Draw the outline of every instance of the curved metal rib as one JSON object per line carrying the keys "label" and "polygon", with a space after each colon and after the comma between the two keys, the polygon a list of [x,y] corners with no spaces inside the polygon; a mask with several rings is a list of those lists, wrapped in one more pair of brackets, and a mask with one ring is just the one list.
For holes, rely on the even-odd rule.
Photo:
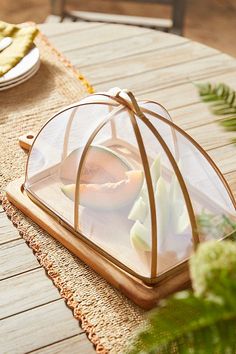
{"label": "curved metal rib", "polygon": [[[134,107],[134,109],[137,115],[152,132],[156,138],[159,142],[166,154],[173,168],[177,178],[183,194],[188,212],[192,230],[192,236],[195,250],[199,242],[199,236],[197,230],[197,226],[195,217],[190,197],[185,183],[183,177],[173,156],[170,150],[165,142],[154,126],[151,123],[144,114],[138,104],[132,93],[128,92],[127,91],[128,96],[129,96]],[[154,253],[153,256],[155,256]]]}
{"label": "curved metal rib", "polygon": [[79,221],[79,194],[80,178],[83,166],[84,161],[89,148],[94,139],[99,132],[104,126],[107,122],[109,122],[116,113],[120,112],[126,108],[122,106],[118,106],[118,107],[109,113],[106,117],[97,127],[93,132],[88,139],[86,144],[81,155],[76,177],[76,184],[74,202],[74,228],[77,232],[78,231]]}
{"label": "curved metal rib", "polygon": [[154,134],[161,145],[167,156],[172,166],[178,181],[183,194],[186,205],[188,211],[189,219],[191,224],[194,249],[196,249],[198,244],[200,243],[199,237],[197,229],[197,225],[195,217],[193,208],[189,194],[185,183],[183,177],[175,160],[170,150],[165,142],[161,136],[157,131],[156,129],[148,119],[144,115],[140,117],[140,118],[152,132]]}
{"label": "curved metal rib", "polygon": [[143,112],[147,113],[161,120],[169,125],[175,129],[188,140],[192,143],[195,147],[204,157],[212,167],[213,168],[225,187],[233,205],[236,210],[236,201],[227,181],[218,167],[212,159],[204,149],[198,144],[196,140],[195,140],[187,133],[174,123],[154,112],[147,109],[143,108]]}
{"label": "curved metal rib", "polygon": [[60,114],[65,112],[71,109],[74,109],[83,106],[85,106],[93,104],[109,105],[115,107],[115,105],[110,104],[112,103],[102,102],[88,102],[90,103],[85,103],[79,104],[79,103],[68,106],[60,111],[54,115],[44,123],[36,135],[34,140],[30,148],[29,153],[27,159],[26,166],[26,170],[24,184],[26,183],[27,179],[29,162],[33,148],[41,133],[52,120],[57,118]]}
{"label": "curved metal rib", "polygon": [[[158,242],[156,213],[156,209],[154,193],[153,185],[151,175],[149,164],[146,152],[141,134],[136,120],[134,112],[128,108],[129,113],[131,118],[131,121],[136,138],[138,145],[144,171],[147,187],[150,207],[151,223],[152,249],[151,247],[151,277],[155,277],[157,273],[157,248]],[[141,113],[140,108],[134,96],[131,91],[126,91],[126,92],[130,99],[132,103],[135,113],[136,111],[137,117]]]}
{"label": "curved metal rib", "polygon": [[150,206],[151,224],[152,245],[151,254],[152,252],[151,261],[151,277],[156,277],[157,271],[157,244],[158,240],[157,233],[157,229],[156,210],[154,193],[149,164],[146,152],[141,134],[136,120],[135,115],[130,109],[129,111],[131,121],[138,145],[141,158],[143,166],[147,187],[149,199]]}

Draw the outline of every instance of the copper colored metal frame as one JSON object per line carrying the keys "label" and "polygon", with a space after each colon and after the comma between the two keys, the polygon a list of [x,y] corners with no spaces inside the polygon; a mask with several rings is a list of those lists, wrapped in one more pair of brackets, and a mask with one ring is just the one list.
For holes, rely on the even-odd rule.
{"label": "copper colored metal frame", "polygon": [[107,122],[111,121],[112,117],[117,113],[122,111],[126,108],[120,105],[109,113],[106,118],[101,122],[93,132],[88,139],[86,144],[83,150],[80,160],[76,176],[76,184],[74,200],[74,229],[79,232],[79,194],[80,178],[82,171],[83,166],[86,156],[87,153],[94,139],[100,130],[104,127]]}
{"label": "copper colored metal frame", "polygon": [[154,193],[152,179],[147,156],[143,141],[135,116],[133,112],[129,110],[131,119],[131,121],[136,138],[139,148],[139,150],[144,170],[148,193],[150,207],[151,221],[152,248],[151,255],[151,278],[156,277],[157,271],[158,273],[157,266],[157,243],[158,235],[156,215],[156,210]]}
{"label": "copper colored metal frame", "polygon": [[[52,119],[69,109],[74,108],[67,124],[63,149],[62,160],[67,156],[68,142],[68,137],[70,133],[70,129],[77,110],[80,106],[95,104],[109,105],[114,108],[110,112],[91,134],[83,148],[76,176],[76,183],[74,201],[74,229],[63,220],[59,219],[62,224],[74,233],[82,237],[89,245],[110,260],[129,273],[143,280],[148,283],[155,283],[165,274],[157,275],[157,260],[158,238],[158,227],[156,217],[156,211],[153,187],[151,177],[150,169],[146,152],[138,124],[137,119],[140,119],[150,130],[162,147],[166,154],[177,178],[184,197],[188,213],[192,231],[192,238],[195,250],[199,242],[199,238],[196,221],[191,201],[186,184],[174,157],[167,145],[155,127],[145,115],[145,113],[151,115],[169,125],[173,133],[177,131],[194,145],[197,150],[202,154],[215,171],[223,183],[234,206],[236,209],[236,202],[228,184],[221,172],[207,153],[196,141],[180,128],[174,124],[172,120],[164,117],[139,105],[134,96],[130,91],[125,91],[130,100],[126,99],[118,93],[115,97],[108,94],[93,94],[108,98],[114,101],[114,105],[110,102],[92,102],[73,105],[63,110],[53,117],[42,127],[32,145],[31,150],[40,133]],[[126,266],[100,250],[98,246],[94,245],[91,241],[87,240],[85,235],[83,235],[79,229],[79,192],[80,178],[87,153],[91,144],[101,129],[109,122],[111,122],[112,137],[116,136],[115,122],[113,120],[114,115],[121,112],[127,108],[129,114],[133,129],[138,145],[147,185],[149,198],[152,227],[151,278],[147,278],[140,276]],[[44,205],[37,197],[27,186],[27,174],[29,162],[29,157],[28,157],[26,169],[25,189],[29,195],[34,201],[53,215],[56,214],[49,207]],[[185,262],[185,260],[164,273],[169,274],[172,270],[177,268],[181,264]],[[177,148],[177,139],[174,133],[174,140],[175,148]],[[156,103],[152,101],[145,102]]]}
{"label": "copper colored metal frame", "polygon": [[[131,121],[138,145],[143,166],[147,185],[150,207],[152,227],[152,241],[151,264],[151,278],[155,278],[157,273],[157,254],[158,232],[156,217],[156,211],[155,202],[150,170],[148,161],[145,149],[136,119],[135,114],[143,121],[152,132],[163,148],[173,168],[181,188],[185,201],[189,216],[191,226],[194,249],[196,249],[199,242],[199,236],[197,230],[197,226],[190,197],[182,175],[172,154],[162,138],[155,128],[144,115],[133,94],[128,90],[127,94],[131,100],[131,103],[126,101],[123,97],[116,96],[116,100],[122,105],[112,111],[92,133],[87,141],[82,153],[77,172],[74,202],[74,229],[79,232],[79,182],[87,152],[95,137],[107,122],[111,121],[115,114],[124,109],[125,105],[130,113]],[[107,97],[112,98],[112,95]]]}

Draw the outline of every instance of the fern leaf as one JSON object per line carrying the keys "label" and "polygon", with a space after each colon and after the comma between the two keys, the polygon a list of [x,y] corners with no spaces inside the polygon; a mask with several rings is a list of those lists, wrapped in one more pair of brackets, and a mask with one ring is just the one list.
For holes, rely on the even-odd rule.
{"label": "fern leaf", "polygon": [[226,129],[230,131],[236,131],[236,115],[235,115],[233,116],[232,116],[228,118],[226,118],[220,121],[220,125],[221,125]]}
{"label": "fern leaf", "polygon": [[[128,353],[133,354],[211,354],[236,354],[236,304],[235,300],[236,286],[236,244],[231,241],[217,242],[211,241],[201,244],[195,254],[190,258],[190,273],[194,292],[188,291],[180,292],[160,304],[160,306],[149,314],[147,326],[137,336],[133,346]],[[205,213],[202,217],[205,225],[209,215]],[[232,223],[227,217],[223,217],[227,223]],[[233,220],[234,227],[236,226]]]}
{"label": "fern leaf", "polygon": [[[200,96],[204,102],[212,102],[211,108],[214,114],[221,114],[223,115],[232,114],[236,113],[236,95],[235,91],[228,86],[222,83],[220,83],[215,85],[209,84],[211,83],[207,83],[205,84],[197,84]],[[219,108],[219,104],[221,107],[219,112],[218,113]]]}
{"label": "fern leaf", "polygon": [[[222,83],[216,84],[215,85],[208,83],[202,83],[200,84],[195,84],[198,88],[199,94],[203,102],[205,102],[209,104],[210,109],[213,114],[219,116],[226,117],[228,118],[223,118],[219,120],[219,124],[224,127],[228,131],[236,131],[236,93],[233,89],[226,85]],[[231,141],[236,144],[236,138]]]}
{"label": "fern leaf", "polygon": [[224,306],[199,298],[188,292],[180,292],[177,297],[173,297],[163,303],[163,305],[150,313],[148,326],[138,336],[133,346],[128,353],[133,354],[144,353],[149,354],[153,353],[166,354],[177,353],[181,354],[214,353],[235,353],[236,349],[235,331],[236,323],[236,312]]}

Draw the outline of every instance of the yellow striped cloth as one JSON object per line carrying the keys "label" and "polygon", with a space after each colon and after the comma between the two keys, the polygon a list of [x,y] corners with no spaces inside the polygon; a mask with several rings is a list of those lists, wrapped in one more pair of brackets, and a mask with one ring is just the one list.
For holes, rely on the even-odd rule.
{"label": "yellow striped cloth", "polygon": [[0,40],[6,37],[10,37],[14,40],[11,45],[0,53],[0,77],[7,73],[11,69],[28,53],[38,32],[37,28],[34,26],[23,26],[23,27],[7,23],[0,21]]}

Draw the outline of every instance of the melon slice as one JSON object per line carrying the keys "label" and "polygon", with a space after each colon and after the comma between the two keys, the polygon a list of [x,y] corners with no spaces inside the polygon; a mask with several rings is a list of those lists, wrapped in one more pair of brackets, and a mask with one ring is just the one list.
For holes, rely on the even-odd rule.
{"label": "melon slice", "polygon": [[173,223],[176,233],[179,235],[183,233],[189,227],[190,223],[188,211],[185,202],[182,200],[176,200],[173,206],[174,210],[173,215]]}
{"label": "melon slice", "polygon": [[[146,183],[144,183],[141,190],[139,199],[135,202],[132,208],[128,217],[128,219],[135,221],[138,220],[142,222],[144,221],[149,209],[149,197]],[[161,167],[160,160],[160,153],[155,160],[153,162],[150,169],[151,173],[152,181],[154,188],[155,189],[157,183],[160,177],[160,171]]]}
{"label": "melon slice", "polygon": [[147,214],[147,205],[144,201],[142,197],[140,196],[138,200],[136,200],[128,216],[128,219],[133,221],[140,220],[142,223],[145,219]]}
{"label": "melon slice", "polygon": [[156,185],[155,197],[156,211],[157,226],[158,248],[160,249],[163,245],[164,244],[166,235],[171,222],[172,222],[169,217],[169,214],[171,207],[169,204],[169,192],[167,184],[163,177],[160,177]]}
{"label": "melon slice", "polygon": [[[157,230],[158,250],[159,254],[168,251],[174,252],[179,260],[186,251],[186,245],[189,246],[188,239],[185,232],[190,224],[188,212],[181,188],[177,178],[174,174],[169,184],[160,174],[161,165],[160,156],[159,154],[152,164],[151,169],[152,182],[154,187],[157,225]],[[139,199],[135,202],[131,210],[128,218],[135,221],[130,231],[130,240],[131,244],[137,251],[146,252],[151,250],[151,217],[149,209],[149,198],[146,184],[144,183],[140,193]],[[180,241],[177,235],[181,235],[182,239]]]}
{"label": "melon slice", "polygon": [[[80,184],[79,195],[79,203],[83,206],[99,210],[113,210],[122,208],[133,203],[140,191],[143,183],[143,172],[139,170],[133,170],[125,173],[126,178],[118,182],[113,183],[111,182],[100,184]],[[75,184],[71,184],[69,185],[65,185],[61,187],[62,192],[69,198],[74,202],[75,190]]]}
{"label": "melon slice", "polygon": [[177,233],[177,234],[181,234],[187,229],[190,224],[189,216],[187,208],[183,194],[180,186],[176,176],[173,176],[171,183],[170,189],[171,211],[171,217],[172,221],[173,231]]}
{"label": "melon slice", "polygon": [[153,185],[154,187],[158,181],[159,178],[161,174],[161,156],[159,153],[158,155],[154,161],[153,162],[150,169]]}
{"label": "melon slice", "polygon": [[[133,225],[130,231],[130,241],[133,247],[138,250],[143,251],[150,251],[151,248],[149,239],[151,234],[150,229],[151,222],[150,218],[149,203],[149,197],[146,183],[144,183],[141,190],[139,198],[135,202],[129,214],[128,219],[136,221]],[[156,191],[156,185],[158,189],[160,184],[161,193],[161,197],[166,192],[161,190],[164,189],[163,182],[159,182],[161,179],[160,175],[161,173],[161,157],[159,153],[156,158],[153,162],[150,169],[153,187]]]}
{"label": "melon slice", "polygon": [[[112,150],[106,147],[98,145],[95,146],[91,145],[88,150],[83,166],[80,183],[96,183],[117,182],[125,178],[125,172],[126,172],[132,169],[132,167],[128,161],[120,155]],[[60,170],[60,176],[62,180],[66,180],[75,184],[77,172],[80,160],[83,149],[79,148],[70,153],[66,159],[62,162]]]}
{"label": "melon slice", "polygon": [[150,238],[150,234],[149,229],[142,224],[139,220],[137,220],[132,227],[130,231],[130,240],[132,247],[141,251],[147,252],[151,250],[151,247],[150,242],[151,242]]}
{"label": "melon slice", "polygon": [[146,183],[145,181],[141,190],[140,195],[142,198],[145,204],[148,205],[149,203],[149,197],[147,188]]}

